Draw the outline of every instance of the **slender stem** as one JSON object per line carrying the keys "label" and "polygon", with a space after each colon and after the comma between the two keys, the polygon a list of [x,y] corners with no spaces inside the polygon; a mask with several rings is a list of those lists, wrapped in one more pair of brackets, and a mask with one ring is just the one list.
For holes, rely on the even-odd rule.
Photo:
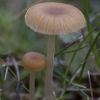
{"label": "slender stem", "polygon": [[[65,87],[66,87],[66,78],[69,70],[75,57],[77,53],[77,51],[75,51],[68,66],[68,67],[65,72],[65,77],[63,82]],[[79,49],[89,36],[96,28],[100,26],[100,22],[94,26],[91,30],[85,37],[78,47],[76,48]],[[65,91],[63,94],[64,96]]]}
{"label": "slender stem", "polygon": [[30,98],[29,100],[35,100],[35,72],[31,71],[30,72],[30,86],[29,84],[30,90],[29,92]]}
{"label": "slender stem", "polygon": [[[89,15],[88,4],[89,1],[88,0],[84,0],[85,12],[87,24],[88,31],[91,31],[92,27],[91,29],[91,26]],[[100,57],[98,52],[96,52],[95,55],[98,66],[99,68],[100,64]],[[91,33],[89,37],[90,39],[90,43],[91,45],[94,39],[94,37],[92,33]],[[93,52],[97,51],[97,47],[98,46],[94,45],[93,50]]]}
{"label": "slender stem", "polygon": [[17,62],[14,56],[12,56],[12,61],[14,65],[16,72],[18,81],[20,81],[20,74],[19,69],[17,63]]}
{"label": "slender stem", "polygon": [[91,99],[93,100],[93,92],[91,80],[90,76],[90,72],[88,70],[88,78],[90,87]]}
{"label": "slender stem", "polygon": [[56,97],[56,96],[52,88],[52,84],[53,70],[54,57],[55,47],[55,36],[54,35],[50,35],[49,38],[48,45],[47,58],[47,65],[46,70],[45,83],[45,91],[46,99],[49,100],[57,100]]}
{"label": "slender stem", "polygon": [[[89,58],[89,56],[94,46],[100,35],[100,31],[95,38],[92,44],[91,45],[91,46],[86,55],[84,61]],[[87,61],[82,65],[82,69],[79,77],[79,83],[81,81],[84,70],[84,69],[86,65]],[[96,51],[95,50],[95,52],[96,52]]]}

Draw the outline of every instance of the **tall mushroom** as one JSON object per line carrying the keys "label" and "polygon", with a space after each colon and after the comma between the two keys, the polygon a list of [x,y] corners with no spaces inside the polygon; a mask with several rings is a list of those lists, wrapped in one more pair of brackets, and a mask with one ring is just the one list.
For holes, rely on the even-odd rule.
{"label": "tall mushroom", "polygon": [[30,70],[30,81],[29,85],[30,89],[29,96],[30,94],[30,99],[28,100],[35,100],[35,72],[43,69],[46,67],[47,61],[45,57],[41,54],[36,52],[29,52],[25,54],[22,58],[22,63],[23,67],[29,70]]}
{"label": "tall mushroom", "polygon": [[85,20],[84,16],[80,10],[75,7],[68,4],[59,3],[55,2],[46,2],[44,3],[40,3],[35,5],[28,9],[26,14],[25,17],[25,21],[27,26],[28,26],[33,30],[40,33],[49,35],[48,47],[47,56],[47,66],[46,70],[45,85],[45,92],[47,100],[56,100],[56,96],[55,96],[53,91],[52,88],[52,84],[53,68],[54,55],[55,49],[55,35],[60,35],[67,34],[73,32],[75,32],[79,30],[83,27],[85,26]]}

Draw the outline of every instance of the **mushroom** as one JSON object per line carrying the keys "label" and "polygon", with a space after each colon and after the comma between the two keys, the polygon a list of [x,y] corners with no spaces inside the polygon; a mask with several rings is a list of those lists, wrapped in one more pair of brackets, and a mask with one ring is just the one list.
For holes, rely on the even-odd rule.
{"label": "mushroom", "polygon": [[38,71],[39,71],[45,68],[47,63],[47,61],[45,57],[41,54],[36,52],[29,52],[25,54],[22,58],[22,63],[23,67],[29,70],[30,70],[30,85],[29,83],[30,90],[29,94],[30,96],[30,100],[35,100],[35,72]]}
{"label": "mushroom", "polygon": [[47,100],[56,100],[56,96],[55,96],[53,91],[52,88],[52,84],[53,68],[54,57],[55,49],[55,35],[61,35],[70,33],[75,32],[76,32],[81,29],[81,28],[85,26],[85,20],[84,16],[80,10],[73,6],[68,4],[53,2],[43,2],[45,3],[40,3],[33,6],[28,9],[27,12],[25,16],[25,21],[27,26],[28,26],[33,30],[40,33],[44,34],[49,35],[48,45],[47,58],[46,76],[45,79],[45,92]]}

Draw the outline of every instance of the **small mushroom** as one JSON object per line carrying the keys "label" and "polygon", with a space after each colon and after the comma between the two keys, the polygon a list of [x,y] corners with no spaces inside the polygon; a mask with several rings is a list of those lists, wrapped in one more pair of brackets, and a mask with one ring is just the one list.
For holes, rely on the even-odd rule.
{"label": "small mushroom", "polygon": [[30,90],[29,94],[30,96],[30,100],[35,100],[35,72],[38,71],[39,71],[45,68],[47,64],[47,60],[46,59],[42,54],[35,52],[29,52],[25,54],[22,58],[22,63],[23,67],[27,69],[28,70],[30,70],[30,85],[29,83]]}
{"label": "small mushroom", "polygon": [[80,10],[73,6],[68,4],[53,2],[43,2],[45,3],[40,3],[33,6],[28,9],[27,12],[25,16],[25,21],[27,26],[28,26],[33,30],[40,33],[44,34],[49,35],[48,47],[47,56],[47,66],[46,70],[45,87],[45,92],[47,100],[56,100],[56,96],[55,96],[53,91],[52,88],[52,84],[53,68],[54,57],[55,49],[55,35],[62,35],[74,32],[76,32],[81,29],[81,28],[85,26],[85,20],[84,16]]}

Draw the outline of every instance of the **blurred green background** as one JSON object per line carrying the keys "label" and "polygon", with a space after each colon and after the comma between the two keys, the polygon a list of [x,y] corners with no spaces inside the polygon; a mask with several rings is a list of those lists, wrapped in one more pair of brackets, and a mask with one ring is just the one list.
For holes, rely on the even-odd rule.
{"label": "blurred green background", "polygon": [[[21,59],[24,54],[29,51],[34,51],[39,52],[45,55],[46,57],[47,51],[47,45],[48,37],[47,35],[43,35],[35,32],[28,27],[26,26],[24,18],[26,12],[26,8],[38,1],[36,0],[0,0],[0,57],[3,61],[7,62],[7,57],[11,58],[13,56],[15,57],[19,67],[22,81],[24,85],[28,88],[29,75],[29,71],[27,71],[22,67],[21,63]],[[4,80],[6,69],[7,68],[1,66],[0,69],[1,70],[0,75],[0,88],[4,91],[0,92],[0,96],[1,100],[10,100],[17,99],[15,92],[15,88],[17,80],[10,70],[8,73],[6,80]],[[54,79],[53,87],[57,93],[57,96],[59,96],[59,90],[64,87],[63,86],[62,79],[58,79],[56,76],[57,74],[56,72],[62,69],[63,73],[67,67],[73,54],[74,53],[67,53],[59,56],[55,58]],[[86,27],[81,30],[83,31],[62,36],[56,36],[56,53],[62,49],[70,44],[83,34],[84,38],[88,32],[87,28],[87,24]],[[100,23],[100,0],[89,0],[89,12],[91,24],[91,27],[94,27],[99,21]],[[75,59],[73,62],[68,75],[69,78],[75,70],[83,61],[87,52],[90,47],[90,40],[88,40],[83,44],[89,46],[79,51],[75,57]],[[93,55],[88,62],[85,69],[84,74],[82,78],[82,85],[84,85],[88,87],[89,88],[87,76],[86,72],[89,70],[96,73],[100,73],[100,70],[97,64],[96,60]],[[45,70],[43,70],[40,74],[38,71],[36,78],[36,94],[37,98],[41,100],[42,97],[43,99],[44,93],[44,80]],[[66,3],[76,6],[78,8],[85,14],[85,11],[84,0],[43,0],[46,1],[54,1]],[[62,100],[86,100],[86,96],[85,99],[83,95],[78,92],[73,93],[73,91],[69,92],[65,99]],[[94,76],[93,78],[92,76],[93,86],[95,88],[100,88],[100,82],[98,82],[99,76],[98,77]],[[29,100],[28,97],[28,93],[22,86],[21,89],[21,97],[25,100]],[[66,51],[75,50],[79,44],[82,40],[80,40],[77,42]],[[100,30],[100,25],[93,33],[93,37],[95,38],[95,37]],[[11,59],[10,61],[11,65],[9,66],[16,75],[16,72],[13,65]],[[100,93],[96,92],[94,96],[95,100],[100,96]],[[99,50],[100,46],[100,38],[99,38],[96,44],[96,45]],[[76,74],[76,78],[75,82],[79,81],[78,80],[79,70]],[[89,90],[85,92],[90,96]]]}

